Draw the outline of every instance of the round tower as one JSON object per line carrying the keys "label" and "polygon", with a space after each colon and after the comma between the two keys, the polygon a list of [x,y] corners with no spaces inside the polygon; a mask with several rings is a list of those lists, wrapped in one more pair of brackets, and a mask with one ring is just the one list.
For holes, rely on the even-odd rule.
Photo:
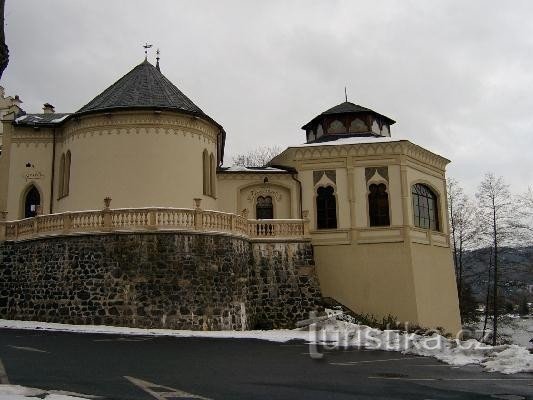
{"label": "round tower", "polygon": [[110,196],[113,208],[159,207],[193,207],[193,198],[202,198],[202,209],[216,209],[216,169],[222,162],[225,138],[225,133],[222,127],[199,108],[160,72],[159,68],[145,60],[75,113],[69,116],[59,130],[56,151],[56,163],[59,167],[54,211],[59,212],[102,208],[104,198]]}

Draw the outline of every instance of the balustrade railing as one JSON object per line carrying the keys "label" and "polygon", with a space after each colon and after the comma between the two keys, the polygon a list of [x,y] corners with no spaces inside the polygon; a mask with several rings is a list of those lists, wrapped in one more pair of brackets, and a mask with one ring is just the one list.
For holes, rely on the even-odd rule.
{"label": "balustrade railing", "polygon": [[254,239],[302,239],[307,237],[306,220],[296,219],[250,220],[240,215],[215,211],[209,211],[200,209],[160,208],[107,209],[99,211],[68,212],[57,214],[42,215],[21,220],[0,222],[0,241],[7,240],[14,241],[56,235],[84,233],[119,232],[128,231],[167,231],[177,230],[222,233],[237,235]]}

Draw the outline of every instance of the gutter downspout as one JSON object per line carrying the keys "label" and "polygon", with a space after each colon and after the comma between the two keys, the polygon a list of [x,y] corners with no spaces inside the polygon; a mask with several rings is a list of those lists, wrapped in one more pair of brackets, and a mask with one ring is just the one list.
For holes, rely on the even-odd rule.
{"label": "gutter downspout", "polygon": [[52,162],[52,166],[51,171],[52,171],[50,191],[50,200],[49,213],[52,214],[53,212],[54,187],[55,179],[55,166],[56,144],[56,128],[53,128],[53,143]]}
{"label": "gutter downspout", "polygon": [[279,165],[272,164],[268,164],[269,166],[285,170],[291,174],[291,178],[298,183],[299,195],[299,209],[300,219],[303,219],[302,192],[302,182],[294,176],[298,174],[298,172],[295,168]]}
{"label": "gutter downspout", "polygon": [[298,171],[294,170],[289,172],[291,172],[291,178],[297,182],[298,183],[299,193],[299,209],[300,219],[303,219],[302,202],[302,184],[300,180],[295,177],[296,174],[297,176],[297,172]]}

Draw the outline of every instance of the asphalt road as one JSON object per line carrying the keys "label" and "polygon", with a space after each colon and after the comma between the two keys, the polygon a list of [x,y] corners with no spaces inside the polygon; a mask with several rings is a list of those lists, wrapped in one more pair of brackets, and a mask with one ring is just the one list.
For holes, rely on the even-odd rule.
{"label": "asphalt road", "polygon": [[9,383],[45,389],[55,389],[99,396],[110,399],[170,400],[188,398],[221,399],[476,399],[533,399],[533,374],[504,375],[484,372],[476,366],[452,367],[430,358],[406,356],[396,352],[370,351],[355,349],[326,352],[321,360],[311,359],[307,345],[300,343],[288,343],[284,344],[252,340],[240,340],[102,335],[0,329],[0,359],[6,373],[3,379],[0,370],[0,381],[8,379]]}

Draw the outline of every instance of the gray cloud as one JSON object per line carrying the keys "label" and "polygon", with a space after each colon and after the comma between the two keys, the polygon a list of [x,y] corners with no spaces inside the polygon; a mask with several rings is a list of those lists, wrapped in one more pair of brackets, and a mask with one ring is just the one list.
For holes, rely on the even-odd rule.
{"label": "gray cloud", "polygon": [[285,145],[301,143],[304,137],[300,127],[317,114],[343,100],[345,84],[351,101],[374,109],[396,120],[392,136],[406,138],[452,160],[448,173],[459,179],[470,192],[474,191],[484,172],[491,171],[504,176],[516,192],[533,183],[533,121],[531,117],[533,77],[533,25],[529,22],[533,9],[531,1],[513,1],[512,7],[503,7],[497,1],[292,1],[136,1],[7,0],[6,27],[12,58],[1,82],[9,94],[20,94],[27,111],[39,111],[44,102],[52,102],[58,111],[75,111],[143,59],[142,43],[147,41],[162,49],[162,72],[211,116],[224,126],[228,133],[227,156],[261,145]]}

